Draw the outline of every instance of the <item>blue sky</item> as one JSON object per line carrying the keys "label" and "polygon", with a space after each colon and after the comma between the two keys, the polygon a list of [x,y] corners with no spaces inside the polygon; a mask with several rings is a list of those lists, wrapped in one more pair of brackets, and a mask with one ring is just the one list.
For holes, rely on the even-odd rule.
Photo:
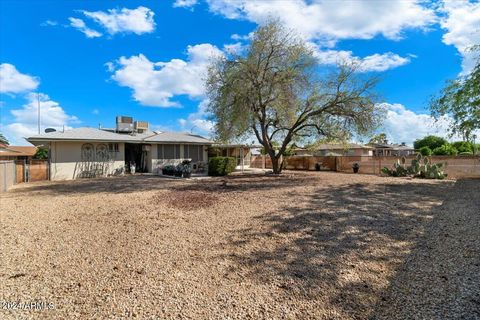
{"label": "blue sky", "polygon": [[22,137],[37,133],[37,92],[41,100],[42,132],[45,127],[114,126],[114,115],[130,115],[140,120],[147,120],[157,130],[188,131],[207,135],[213,123],[206,119],[203,82],[205,70],[212,55],[220,55],[229,50],[240,50],[248,41],[248,34],[271,17],[278,18],[304,38],[314,49],[320,64],[331,64],[342,59],[356,60],[364,65],[364,72],[381,73],[383,80],[378,88],[388,112],[383,129],[393,142],[410,141],[429,133],[444,135],[449,120],[445,119],[435,128],[426,108],[429,98],[440,90],[445,81],[470,72],[474,57],[464,49],[480,41],[480,3],[476,1],[345,1],[341,2],[293,0],[245,1],[208,0],[146,1],[4,1],[0,3],[0,59],[1,131],[14,144],[26,144]]}

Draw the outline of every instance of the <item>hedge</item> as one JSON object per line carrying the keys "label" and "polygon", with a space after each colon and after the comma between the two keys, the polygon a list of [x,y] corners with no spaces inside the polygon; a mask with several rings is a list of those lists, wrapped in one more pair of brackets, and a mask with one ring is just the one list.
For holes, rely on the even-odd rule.
{"label": "hedge", "polygon": [[233,157],[213,157],[209,159],[208,168],[208,174],[211,176],[224,176],[229,174],[234,171],[234,170],[236,166],[236,159]]}

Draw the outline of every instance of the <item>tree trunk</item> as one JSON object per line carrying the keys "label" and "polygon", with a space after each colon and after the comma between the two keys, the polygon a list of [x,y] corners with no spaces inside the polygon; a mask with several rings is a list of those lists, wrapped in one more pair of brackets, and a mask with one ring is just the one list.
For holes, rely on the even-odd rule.
{"label": "tree trunk", "polygon": [[276,174],[280,174],[283,168],[282,161],[280,161],[280,157],[273,156],[270,156],[272,164],[273,173]]}

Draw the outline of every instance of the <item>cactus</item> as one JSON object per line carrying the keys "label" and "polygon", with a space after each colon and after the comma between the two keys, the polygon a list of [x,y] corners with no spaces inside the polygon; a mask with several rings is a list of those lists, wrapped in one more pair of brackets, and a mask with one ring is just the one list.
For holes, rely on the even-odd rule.
{"label": "cactus", "polygon": [[416,158],[412,160],[410,166],[406,166],[406,158],[397,159],[397,161],[394,165],[392,170],[386,167],[382,168],[382,173],[390,176],[399,177],[411,176],[419,178],[438,179],[443,179],[447,176],[442,169],[445,165],[442,163],[432,164],[428,157],[424,157],[419,153]]}

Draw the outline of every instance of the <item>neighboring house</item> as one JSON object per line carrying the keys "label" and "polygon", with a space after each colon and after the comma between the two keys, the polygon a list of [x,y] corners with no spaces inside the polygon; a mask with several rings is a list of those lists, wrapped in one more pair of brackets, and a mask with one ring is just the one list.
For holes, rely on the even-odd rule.
{"label": "neighboring house", "polygon": [[54,131],[30,137],[26,139],[34,145],[42,145],[49,148],[50,156],[50,180],[65,180],[86,177],[91,177],[122,174],[129,171],[141,172],[160,173],[162,168],[166,165],[176,165],[187,159],[191,160],[194,171],[203,172],[207,170],[208,148],[213,142],[201,136],[185,133],[163,132],[150,131],[146,122],[135,121],[130,117],[117,117],[117,124],[115,129],[90,128],[86,127],[63,131]]}
{"label": "neighboring house", "polygon": [[14,146],[2,144],[0,142],[0,160],[31,160],[32,157],[36,154],[37,150],[38,149],[34,146]]}
{"label": "neighboring house", "polygon": [[344,144],[321,144],[317,145],[312,149],[295,149],[295,155],[301,155],[324,156],[372,156],[372,147],[359,144],[351,143]]}
{"label": "neighboring house", "polygon": [[406,156],[413,155],[416,153],[414,148],[408,146],[404,143],[400,143],[402,144],[371,144],[369,145],[373,147],[373,155],[376,156]]}

